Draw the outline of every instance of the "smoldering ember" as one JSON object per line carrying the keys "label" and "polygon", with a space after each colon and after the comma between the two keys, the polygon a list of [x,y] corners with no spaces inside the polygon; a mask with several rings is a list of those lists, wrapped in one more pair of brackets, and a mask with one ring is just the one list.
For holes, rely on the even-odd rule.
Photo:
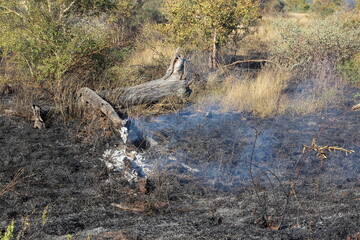
{"label": "smoldering ember", "polygon": [[317,1],[195,0],[112,0],[0,1],[0,240],[24,239],[45,240],[162,239],[323,239],[360,240],[360,8],[355,2]]}

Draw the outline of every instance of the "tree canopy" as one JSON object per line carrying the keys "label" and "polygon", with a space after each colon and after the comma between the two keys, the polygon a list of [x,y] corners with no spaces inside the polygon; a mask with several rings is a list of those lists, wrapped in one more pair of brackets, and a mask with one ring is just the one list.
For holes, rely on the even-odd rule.
{"label": "tree canopy", "polygon": [[[9,57],[8,62],[11,62],[22,65],[28,72],[32,79],[39,81],[52,82],[56,79],[60,79],[65,72],[86,66],[92,66],[104,64],[104,55],[99,55],[100,51],[104,51],[110,47],[114,47],[114,43],[112,40],[112,30],[109,24],[104,24],[107,19],[111,20],[111,14],[115,15],[120,18],[122,16],[126,17],[131,8],[132,0],[111,1],[103,0],[82,0],[78,1],[68,0],[0,0],[0,46],[4,55]],[[106,15],[101,16],[99,15],[106,12]]]}
{"label": "tree canopy", "polygon": [[241,38],[241,36],[245,36],[249,31],[249,27],[253,25],[259,17],[259,3],[255,0],[166,0],[164,4],[163,11],[168,21],[162,27],[163,32],[165,32],[171,41],[181,46],[187,45],[189,48],[204,49],[212,52],[210,63],[214,68],[217,64],[216,57],[218,49],[229,41],[229,39]]}

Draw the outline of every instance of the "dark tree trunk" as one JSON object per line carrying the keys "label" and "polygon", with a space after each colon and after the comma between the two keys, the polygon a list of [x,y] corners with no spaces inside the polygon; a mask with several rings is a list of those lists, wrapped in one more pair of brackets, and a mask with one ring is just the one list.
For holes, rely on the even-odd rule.
{"label": "dark tree trunk", "polygon": [[218,52],[220,47],[219,42],[217,37],[217,33],[215,31],[213,38],[213,43],[212,50],[209,56],[209,67],[212,68],[217,68],[218,66]]}

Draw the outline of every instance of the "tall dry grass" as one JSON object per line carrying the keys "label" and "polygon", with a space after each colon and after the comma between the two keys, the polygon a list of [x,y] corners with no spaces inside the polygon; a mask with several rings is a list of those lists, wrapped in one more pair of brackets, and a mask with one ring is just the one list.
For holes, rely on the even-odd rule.
{"label": "tall dry grass", "polygon": [[283,90],[286,88],[290,78],[290,74],[275,68],[265,68],[253,79],[249,77],[245,77],[245,79],[240,80],[230,75],[225,81],[223,86],[224,90],[224,96],[220,103],[221,107],[226,111],[232,110],[242,112],[242,111],[251,112],[261,117],[265,117],[285,112],[287,105],[287,99]]}
{"label": "tall dry grass", "polygon": [[284,90],[288,85],[291,78],[290,73],[285,72],[278,68],[272,67],[266,67],[255,75],[251,73],[244,73],[241,75],[237,75],[233,72],[229,72],[225,73],[226,76],[219,74],[210,75],[205,89],[194,98],[196,108],[200,111],[207,111],[215,106],[221,112],[251,112],[251,113],[261,117],[267,117],[283,113],[288,109],[288,102],[286,94]]}
{"label": "tall dry grass", "polygon": [[111,79],[111,82],[107,81],[110,86],[108,87],[126,87],[139,84],[162,77],[164,75],[170,60],[173,56],[176,48],[169,45],[163,44],[160,37],[150,30],[148,29],[152,26],[147,26],[144,31],[143,36],[139,38],[139,42],[135,43],[133,48],[129,53],[124,62],[117,63],[106,72],[105,77],[107,79]]}
{"label": "tall dry grass", "polygon": [[172,47],[168,45],[164,45],[159,42],[154,42],[151,44],[146,44],[148,45],[137,49],[130,57],[128,61],[128,65],[130,66],[143,65],[150,65],[154,64],[155,61],[164,58],[171,59],[171,58],[174,54],[175,49]]}
{"label": "tall dry grass", "polygon": [[329,73],[328,69],[323,66],[319,71],[318,75],[311,76],[317,79],[316,85],[311,79],[311,83],[307,82],[297,83],[294,78],[291,72],[280,68],[267,66],[259,71],[257,74],[249,73],[244,73],[239,76],[234,73],[228,72],[224,75],[218,74],[209,75],[207,85],[201,90],[196,92],[197,96],[192,99],[198,111],[209,111],[209,109],[218,109],[219,112],[248,112],[263,118],[285,113],[307,115],[331,107],[337,106],[345,97],[344,88],[344,84],[336,73]]}

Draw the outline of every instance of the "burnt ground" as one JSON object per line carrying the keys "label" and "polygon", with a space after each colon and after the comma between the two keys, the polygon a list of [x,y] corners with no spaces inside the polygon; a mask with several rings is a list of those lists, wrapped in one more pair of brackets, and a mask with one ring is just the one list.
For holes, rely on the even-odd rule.
{"label": "burnt ground", "polygon": [[[15,235],[25,239],[76,239],[345,239],[360,232],[360,130],[359,112],[348,111],[348,105],[338,109],[329,109],[311,116],[299,116],[289,115],[266,119],[259,119],[248,114],[220,114],[215,111],[207,113],[196,113],[190,109],[175,114],[134,120],[135,126],[160,144],[142,153],[156,166],[150,178],[152,188],[145,194],[126,182],[121,172],[110,171],[100,159],[105,149],[116,147],[120,140],[100,138],[98,132],[85,132],[92,137],[84,137],[83,128],[87,125],[76,120],[66,123],[52,122],[47,129],[41,131],[32,128],[30,118],[0,115],[0,229],[4,230],[15,219]],[[347,156],[341,151],[329,153],[327,159],[320,160],[314,152],[302,154],[303,143],[310,145],[315,136],[320,146],[337,146],[357,151]],[[197,173],[190,173],[185,169],[164,160],[171,155],[173,160],[198,169]],[[115,207],[111,203],[129,203],[129,209]],[[255,141],[255,131],[262,132]],[[289,182],[296,183],[289,189]],[[280,222],[280,229],[276,229]]]}

